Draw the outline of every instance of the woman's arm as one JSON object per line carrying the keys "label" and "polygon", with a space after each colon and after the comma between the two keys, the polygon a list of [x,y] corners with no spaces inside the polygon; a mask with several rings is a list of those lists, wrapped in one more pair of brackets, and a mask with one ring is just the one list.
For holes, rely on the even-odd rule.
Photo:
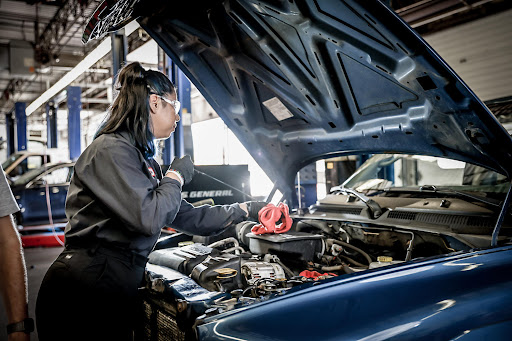
{"label": "woman's arm", "polygon": [[[147,236],[151,236],[159,232],[161,228],[173,221],[180,207],[181,199],[181,186],[179,181],[165,176],[157,187],[156,179],[152,179],[142,155],[132,146],[127,143],[106,141],[101,147],[94,151],[83,153],[75,166],[75,175],[84,187],[90,190],[95,198],[100,201],[125,225],[127,229]],[[72,193],[68,193],[68,198]]]}
{"label": "woman's arm", "polygon": [[180,209],[171,226],[177,230],[188,234],[199,235],[208,235],[215,234],[220,232],[230,225],[239,223],[247,218],[247,211],[240,207],[244,204],[218,205],[213,206],[209,205],[204,205],[196,207],[182,199]]}

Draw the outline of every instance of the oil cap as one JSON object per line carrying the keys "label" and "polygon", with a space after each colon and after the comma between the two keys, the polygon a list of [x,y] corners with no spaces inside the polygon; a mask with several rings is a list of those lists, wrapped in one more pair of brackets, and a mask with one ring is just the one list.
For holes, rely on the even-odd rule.
{"label": "oil cap", "polygon": [[378,256],[377,259],[378,262],[392,262],[393,260],[393,258],[388,256]]}

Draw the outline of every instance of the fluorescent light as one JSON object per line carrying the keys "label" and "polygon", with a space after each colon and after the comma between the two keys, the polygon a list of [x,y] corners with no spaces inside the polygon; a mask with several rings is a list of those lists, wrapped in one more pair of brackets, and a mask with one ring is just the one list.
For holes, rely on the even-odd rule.
{"label": "fluorescent light", "polygon": [[28,116],[58,93],[82,74],[110,51],[111,47],[111,40],[110,36],[101,42],[99,46],[97,47],[69,72],[29,105],[26,109],[26,115]]}
{"label": "fluorescent light", "polygon": [[[29,116],[42,105],[47,102],[63,89],[70,84],[99,60],[105,56],[111,49],[111,39],[108,35],[97,47],[69,72],[29,105],[26,109],[26,115]],[[131,21],[125,28],[125,34],[129,35],[139,27],[139,24],[135,21]]]}

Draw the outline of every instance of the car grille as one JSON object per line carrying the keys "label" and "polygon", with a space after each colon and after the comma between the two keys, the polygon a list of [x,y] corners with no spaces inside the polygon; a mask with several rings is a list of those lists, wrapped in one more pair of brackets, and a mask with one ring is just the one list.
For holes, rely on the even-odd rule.
{"label": "car grille", "polygon": [[495,225],[495,218],[491,217],[457,215],[453,215],[432,213],[425,213],[411,212],[397,211],[389,211],[388,218],[393,219],[414,221],[432,224],[447,225],[454,227],[460,227],[491,228]]}
{"label": "car grille", "polygon": [[406,212],[394,211],[390,211],[388,215],[389,220],[390,219],[409,220],[416,220],[417,213],[415,212]]}
{"label": "car grille", "polygon": [[174,317],[175,315],[175,310],[173,306],[149,296],[145,296],[142,303],[143,313],[143,320],[142,329],[137,339],[139,341],[165,341],[170,340],[185,341],[186,333],[179,328]]}
{"label": "car grille", "polygon": [[321,204],[314,207],[319,211],[343,214],[357,215],[360,215],[362,211],[362,207],[346,207],[335,205],[321,205]]}

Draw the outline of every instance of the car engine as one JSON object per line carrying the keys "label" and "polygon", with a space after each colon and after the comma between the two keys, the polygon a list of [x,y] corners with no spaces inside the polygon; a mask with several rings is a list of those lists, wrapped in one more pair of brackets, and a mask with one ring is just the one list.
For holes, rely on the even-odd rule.
{"label": "car engine", "polygon": [[[392,227],[370,226],[351,222],[305,219],[296,221],[290,231],[280,234],[254,234],[250,231],[256,222],[243,222],[215,237],[192,236],[188,240],[178,241],[176,246],[164,248],[165,242],[149,255],[149,264],[160,266],[173,270],[191,279],[201,287],[209,292],[227,293],[238,302],[250,302],[251,298],[261,300],[272,294],[284,292],[289,289],[302,284],[404,262],[420,258],[433,256],[471,248],[458,240],[449,236],[401,229]],[[167,244],[178,236],[170,236]]]}
{"label": "car engine", "polygon": [[146,269],[146,285],[143,289],[144,333],[150,339],[155,332],[165,338],[180,340],[195,340],[195,326],[228,311],[305,289],[322,282],[326,282],[387,266],[399,266],[403,263],[420,261],[426,258],[488,246],[490,242],[490,235],[485,232],[471,235],[472,227],[460,227],[458,218],[449,228],[438,223],[447,221],[437,219],[411,220],[419,217],[409,214],[397,216],[397,211],[387,210],[378,224],[370,220],[364,212],[355,212],[353,208],[339,213],[340,207],[334,214],[318,205],[305,214],[294,214],[291,229],[285,233],[255,235],[251,230],[257,223],[249,220],[229,227],[217,236],[191,236],[181,233],[175,233],[162,237],[151,254]]}

